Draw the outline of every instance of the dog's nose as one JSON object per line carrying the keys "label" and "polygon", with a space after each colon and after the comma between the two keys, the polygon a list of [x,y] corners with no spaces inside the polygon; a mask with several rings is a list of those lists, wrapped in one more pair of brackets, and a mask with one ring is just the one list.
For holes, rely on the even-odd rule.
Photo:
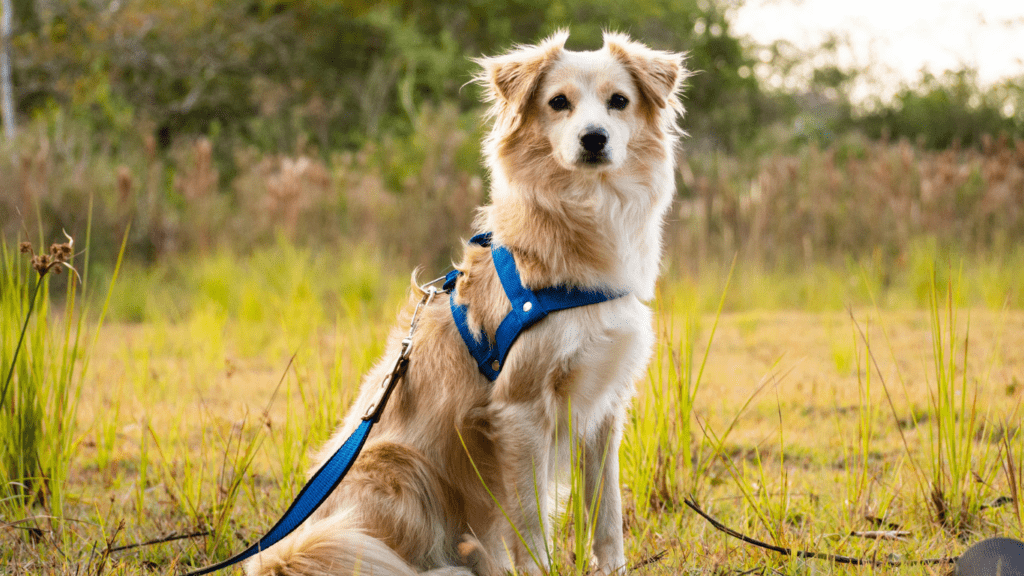
{"label": "dog's nose", "polygon": [[588,127],[584,133],[580,138],[583,147],[587,152],[594,153],[602,152],[608,140],[608,134],[606,130],[602,128]]}

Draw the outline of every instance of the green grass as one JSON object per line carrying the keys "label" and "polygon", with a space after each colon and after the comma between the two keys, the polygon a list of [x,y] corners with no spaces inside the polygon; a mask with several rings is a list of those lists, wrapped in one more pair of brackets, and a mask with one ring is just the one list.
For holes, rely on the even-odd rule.
{"label": "green grass", "polygon": [[[83,382],[88,372],[89,356],[84,338],[86,314],[76,307],[83,278],[75,266],[74,240],[65,233],[68,243],[52,245],[48,253],[40,248],[37,253],[29,243],[21,243],[19,256],[4,243],[0,243],[0,345],[0,361],[5,375],[0,392],[0,516],[10,529],[25,530],[31,535],[46,534],[57,549],[69,542],[69,532],[65,530],[67,486],[70,480],[72,460],[79,443],[77,409]],[[62,273],[65,279],[63,309],[51,312],[50,280]],[[45,533],[39,528],[19,523],[33,517],[43,520],[49,530]],[[96,320],[97,336],[107,310],[105,302]],[[112,276],[116,278],[124,251],[123,243]]]}
{"label": "green grass", "polygon": [[[774,544],[855,556],[917,558],[958,554],[970,542],[988,535],[1023,536],[1021,487],[1024,314],[1017,304],[1013,270],[998,270],[987,260],[949,264],[935,256],[929,272],[916,266],[885,284],[864,263],[787,273],[766,272],[739,261],[733,273],[710,266],[699,276],[668,276],[655,303],[659,343],[628,420],[620,453],[627,557],[632,563],[667,549],[667,557],[641,569],[646,574],[759,572],[853,574],[868,570],[772,555],[717,532],[682,503],[689,495],[728,526]],[[217,560],[251,542],[274,522],[303,484],[311,450],[319,446],[337,425],[355,394],[361,374],[377,359],[408,284],[406,270],[386,271],[372,253],[354,253],[342,258],[282,243],[245,257],[219,250],[200,258],[124,270],[110,298],[108,319],[87,348],[89,366],[74,369],[69,395],[81,390],[70,435],[56,449],[66,460],[60,509],[41,499],[4,500],[0,560],[11,573],[103,574],[167,573]],[[545,553],[560,574],[585,574],[591,534],[579,477],[568,477],[550,524],[556,539]],[[64,346],[96,326],[50,304],[41,307],[28,336],[32,374],[62,374]],[[31,284],[17,265],[4,269],[4,364],[6,368]],[[911,533],[905,541],[872,540],[855,535],[891,524]],[[50,330],[55,352],[40,353],[32,331]],[[877,574],[929,574],[920,568],[875,568]],[[39,410],[70,417],[45,402]],[[928,292],[917,292],[922,275],[928,279]]]}

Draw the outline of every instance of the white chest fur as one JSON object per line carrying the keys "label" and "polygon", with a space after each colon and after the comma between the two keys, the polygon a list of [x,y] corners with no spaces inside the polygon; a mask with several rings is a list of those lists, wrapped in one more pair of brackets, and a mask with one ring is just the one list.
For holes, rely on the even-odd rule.
{"label": "white chest fur", "polygon": [[[654,341],[651,310],[632,294],[602,303],[553,313],[530,330],[536,332],[525,339],[531,343],[522,347],[523,358],[517,359],[536,368],[539,361],[549,365],[545,373],[560,375],[551,377],[550,386],[541,392],[548,395],[560,423],[565,424],[571,419],[575,433],[583,435],[615,413],[622,412],[635,392],[635,383],[643,374],[651,355]],[[545,350],[548,356],[528,357],[540,350]]]}

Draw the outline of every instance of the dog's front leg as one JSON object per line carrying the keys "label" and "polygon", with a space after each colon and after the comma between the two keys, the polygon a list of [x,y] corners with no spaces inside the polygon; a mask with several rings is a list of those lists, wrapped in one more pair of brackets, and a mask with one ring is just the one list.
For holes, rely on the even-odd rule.
{"label": "dog's front leg", "polygon": [[503,480],[503,498],[501,503],[515,528],[507,531],[506,546],[512,553],[515,564],[530,574],[547,574],[550,566],[547,543],[549,534],[548,509],[549,460],[551,449],[547,427],[534,405],[510,404],[497,409],[494,420],[495,428],[499,436],[499,464]]}
{"label": "dog's front leg", "polygon": [[[586,501],[589,516],[594,524],[594,534],[593,549],[599,573],[605,574],[626,573],[625,564],[621,496],[619,484],[619,472],[618,453],[622,435],[621,428],[622,417],[617,414],[609,414],[591,437],[585,438],[586,454],[584,466]],[[597,507],[595,517],[593,506]],[[595,492],[599,497],[595,502]]]}

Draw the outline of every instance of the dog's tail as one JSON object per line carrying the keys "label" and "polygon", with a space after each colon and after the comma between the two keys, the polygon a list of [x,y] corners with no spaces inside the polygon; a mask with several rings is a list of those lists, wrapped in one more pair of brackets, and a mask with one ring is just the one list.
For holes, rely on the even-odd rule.
{"label": "dog's tail", "polygon": [[340,575],[389,576],[416,576],[417,570],[381,541],[346,525],[343,518],[333,517],[305,523],[289,536],[247,562],[244,570],[248,576],[333,576]]}

